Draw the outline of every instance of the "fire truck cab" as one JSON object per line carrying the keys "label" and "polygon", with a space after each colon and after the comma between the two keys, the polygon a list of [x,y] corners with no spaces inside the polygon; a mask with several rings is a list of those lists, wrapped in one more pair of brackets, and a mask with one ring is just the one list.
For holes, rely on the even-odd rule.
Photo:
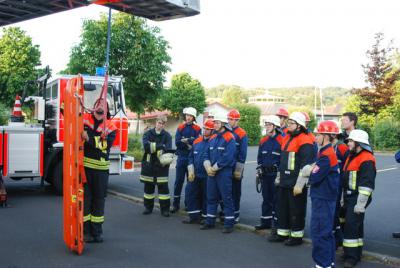
{"label": "fire truck cab", "polygon": [[[34,101],[33,117],[39,124],[11,123],[7,126],[0,127],[0,165],[2,166],[3,176],[16,180],[24,178],[39,178],[53,185],[57,193],[62,194],[63,186],[63,150],[64,132],[69,130],[64,129],[63,106],[63,98],[68,80],[75,76],[69,75],[62,75],[49,79],[41,95],[27,97],[26,101]],[[108,81],[107,101],[111,120],[117,128],[117,135],[110,152],[110,174],[120,174],[124,172],[133,172],[133,157],[126,155],[128,148],[128,120],[126,115],[123,82],[123,77],[109,76]],[[95,102],[99,97],[105,78],[101,76],[83,76],[84,86],[84,96],[83,103],[84,107],[89,109],[93,108]]]}

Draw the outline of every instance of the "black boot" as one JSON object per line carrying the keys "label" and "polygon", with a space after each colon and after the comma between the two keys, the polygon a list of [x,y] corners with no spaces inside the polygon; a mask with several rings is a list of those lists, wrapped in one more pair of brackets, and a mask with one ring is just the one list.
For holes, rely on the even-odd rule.
{"label": "black boot", "polygon": [[302,238],[295,238],[291,237],[287,240],[286,240],[284,244],[287,246],[296,246],[301,245],[303,241]]}
{"label": "black boot", "polygon": [[183,219],[182,223],[187,224],[200,224],[201,222],[200,218],[196,219],[191,219],[189,218],[184,220]]}
{"label": "black boot", "polygon": [[269,225],[259,224],[261,225],[257,225],[255,226],[255,230],[259,231],[257,230],[264,230],[269,229],[272,227]]}
{"label": "black boot", "polygon": [[176,207],[172,207],[174,208],[171,208],[170,213],[172,213],[173,214],[178,212],[179,210],[180,209]]}
{"label": "black boot", "polygon": [[400,238],[400,232],[395,232],[392,234],[393,238]]}
{"label": "black boot", "polygon": [[170,217],[169,211],[167,210],[163,210],[162,212],[161,210],[161,215],[165,217]]}
{"label": "black boot", "polygon": [[102,243],[103,241],[103,239],[101,235],[96,235],[98,236],[94,236],[91,238],[92,239],[85,242],[89,243]]}
{"label": "black boot", "polygon": [[234,231],[234,227],[224,227],[222,231],[222,233],[232,233]]}
{"label": "black boot", "polygon": [[356,266],[357,262],[354,260],[350,258],[346,258],[344,262],[344,263],[343,267],[346,268],[352,268]]}
{"label": "black boot", "polygon": [[284,242],[288,237],[283,236],[279,235],[276,233],[270,233],[272,234],[268,237],[268,241],[271,242]]}
{"label": "black boot", "polygon": [[145,210],[141,213],[144,215],[148,215],[152,213],[152,210],[151,210],[147,208],[145,208]]}
{"label": "black boot", "polygon": [[204,226],[203,224],[201,228],[200,226],[200,230],[207,230],[215,228],[215,226],[213,225],[205,224]]}

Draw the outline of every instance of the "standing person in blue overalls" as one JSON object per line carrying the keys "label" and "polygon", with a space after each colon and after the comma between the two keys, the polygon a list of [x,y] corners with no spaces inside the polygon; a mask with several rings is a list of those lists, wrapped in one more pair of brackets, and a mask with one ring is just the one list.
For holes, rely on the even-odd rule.
{"label": "standing person in blue overalls", "polygon": [[205,230],[214,228],[217,214],[217,207],[221,198],[224,204],[223,209],[225,214],[223,233],[230,233],[233,231],[234,221],[234,208],[232,196],[232,176],[235,163],[235,152],[236,150],[235,139],[232,133],[228,131],[226,126],[227,120],[226,114],[216,114],[214,118],[214,124],[215,134],[210,139],[208,148],[206,151],[204,165],[208,176],[207,185],[207,215],[206,224],[200,229]]}
{"label": "standing person in blue overalls", "polygon": [[276,198],[276,191],[275,180],[277,177],[281,154],[281,145],[283,140],[283,136],[280,127],[280,120],[278,116],[272,115],[266,117],[264,122],[266,131],[266,136],[261,139],[259,145],[257,159],[257,165],[258,163],[257,171],[261,179],[263,203],[262,204],[262,212],[260,224],[255,226],[255,230],[270,229],[272,226],[276,231],[276,221],[277,219],[275,214]]}
{"label": "standing person in blue overalls", "polygon": [[235,212],[235,222],[238,223],[240,214],[240,204],[242,183],[243,173],[245,163],[247,155],[248,139],[246,131],[239,127],[238,123],[240,119],[240,113],[236,110],[231,110],[228,114],[227,118],[229,124],[232,129],[232,134],[234,135],[236,144],[236,151],[235,158],[236,162],[234,167],[233,174],[232,190]]}
{"label": "standing person in blue overalls", "polygon": [[188,107],[183,109],[183,113],[185,118],[185,123],[178,126],[175,137],[175,143],[177,148],[176,153],[178,157],[176,167],[176,178],[174,186],[174,195],[173,206],[170,213],[174,213],[178,211],[180,207],[180,201],[181,193],[185,178],[187,174],[188,160],[189,153],[192,148],[193,142],[201,133],[201,128],[196,124],[195,124],[197,113],[196,109],[192,107]]}
{"label": "standing person in blue overalls", "polygon": [[311,174],[303,174],[309,177],[310,191],[310,195],[312,203],[311,226],[311,235],[313,248],[312,255],[316,268],[323,267],[331,267],[335,265],[335,257],[336,245],[334,235],[332,231],[336,207],[336,203],[340,181],[339,166],[336,154],[332,145],[335,135],[339,134],[339,128],[334,121],[323,121],[318,124],[316,135],[316,142],[319,148],[317,160],[312,169]]}
{"label": "standing person in blue overalls", "polygon": [[188,177],[188,181],[186,185],[185,193],[187,204],[187,212],[190,218],[183,220],[183,223],[190,224],[198,223],[202,222],[202,218],[206,219],[207,211],[207,201],[206,196],[207,178],[207,174],[203,164],[205,160],[205,152],[208,148],[208,144],[211,136],[214,130],[214,120],[208,119],[204,124],[203,128],[204,132],[203,136],[199,136],[193,143],[193,147],[189,155]]}

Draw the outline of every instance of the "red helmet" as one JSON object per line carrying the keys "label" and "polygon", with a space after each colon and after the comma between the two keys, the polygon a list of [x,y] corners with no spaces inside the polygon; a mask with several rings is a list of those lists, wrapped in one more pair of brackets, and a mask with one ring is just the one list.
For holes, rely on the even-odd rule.
{"label": "red helmet", "polygon": [[205,121],[203,127],[205,129],[214,129],[214,120],[209,119]]}
{"label": "red helmet", "polygon": [[275,115],[280,116],[289,117],[289,114],[287,109],[283,107],[279,108]]}
{"label": "red helmet", "polygon": [[234,119],[238,120],[240,119],[240,115],[239,111],[238,111],[234,109],[235,110],[232,110],[228,113],[227,118],[230,119]]}
{"label": "red helmet", "polygon": [[324,121],[322,121],[319,123],[317,128],[315,132],[317,133],[324,134],[339,134],[340,132],[340,130],[338,125],[336,122],[328,120]]}
{"label": "red helmet", "polygon": [[310,118],[309,114],[306,112],[302,112],[302,115],[303,113],[306,119],[306,122],[310,122],[311,121]]}

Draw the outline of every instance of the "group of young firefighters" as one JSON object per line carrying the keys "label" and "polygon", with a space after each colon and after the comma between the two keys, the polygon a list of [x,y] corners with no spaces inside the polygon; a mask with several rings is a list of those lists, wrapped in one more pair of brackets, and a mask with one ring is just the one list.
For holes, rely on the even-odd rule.
{"label": "group of young firefighters", "polygon": [[[355,128],[357,123],[357,116],[353,113],[344,113],[342,119],[343,133],[334,121],[321,121],[313,133],[308,129],[309,117],[306,113],[294,112],[289,115],[287,109],[281,108],[276,115],[267,116],[264,121],[266,134],[260,141],[258,150],[256,175],[261,184],[263,201],[261,207],[260,225],[254,226],[256,230],[271,229],[268,241],[273,242],[282,242],[289,247],[302,244],[304,234],[308,189],[311,197],[311,236],[313,245],[312,256],[315,262],[315,267],[333,267],[335,263],[335,253],[338,246],[342,245],[344,250],[344,267],[354,267],[361,259],[363,243],[363,224],[365,211],[371,201],[376,174],[375,158],[366,132]],[[222,233],[231,233],[234,229],[234,224],[239,222],[242,178],[246,160],[248,140],[245,131],[239,127],[240,114],[236,109],[226,113],[209,114],[203,125],[203,131],[196,123],[197,110],[189,106],[183,110],[185,122],[178,126],[175,136],[176,151],[172,149],[172,137],[164,128],[167,121],[165,116],[157,117],[156,126],[143,134],[144,153],[139,181],[144,182],[144,216],[153,213],[156,185],[162,216],[168,217],[180,209],[180,198],[185,179],[187,177],[184,203],[189,217],[182,222],[188,224],[201,224],[201,230],[207,230],[215,227],[217,216],[223,221]],[[110,123],[106,124],[108,136],[101,138],[99,128],[104,109],[100,107],[85,119],[85,166],[88,182],[85,188],[85,238],[87,242],[102,242],[102,231],[101,226],[104,220],[104,201],[108,178],[107,174],[109,149],[115,136],[115,130]],[[173,201],[171,206],[168,184],[169,167],[174,158],[177,154]],[[217,213],[220,205],[221,212]]]}

